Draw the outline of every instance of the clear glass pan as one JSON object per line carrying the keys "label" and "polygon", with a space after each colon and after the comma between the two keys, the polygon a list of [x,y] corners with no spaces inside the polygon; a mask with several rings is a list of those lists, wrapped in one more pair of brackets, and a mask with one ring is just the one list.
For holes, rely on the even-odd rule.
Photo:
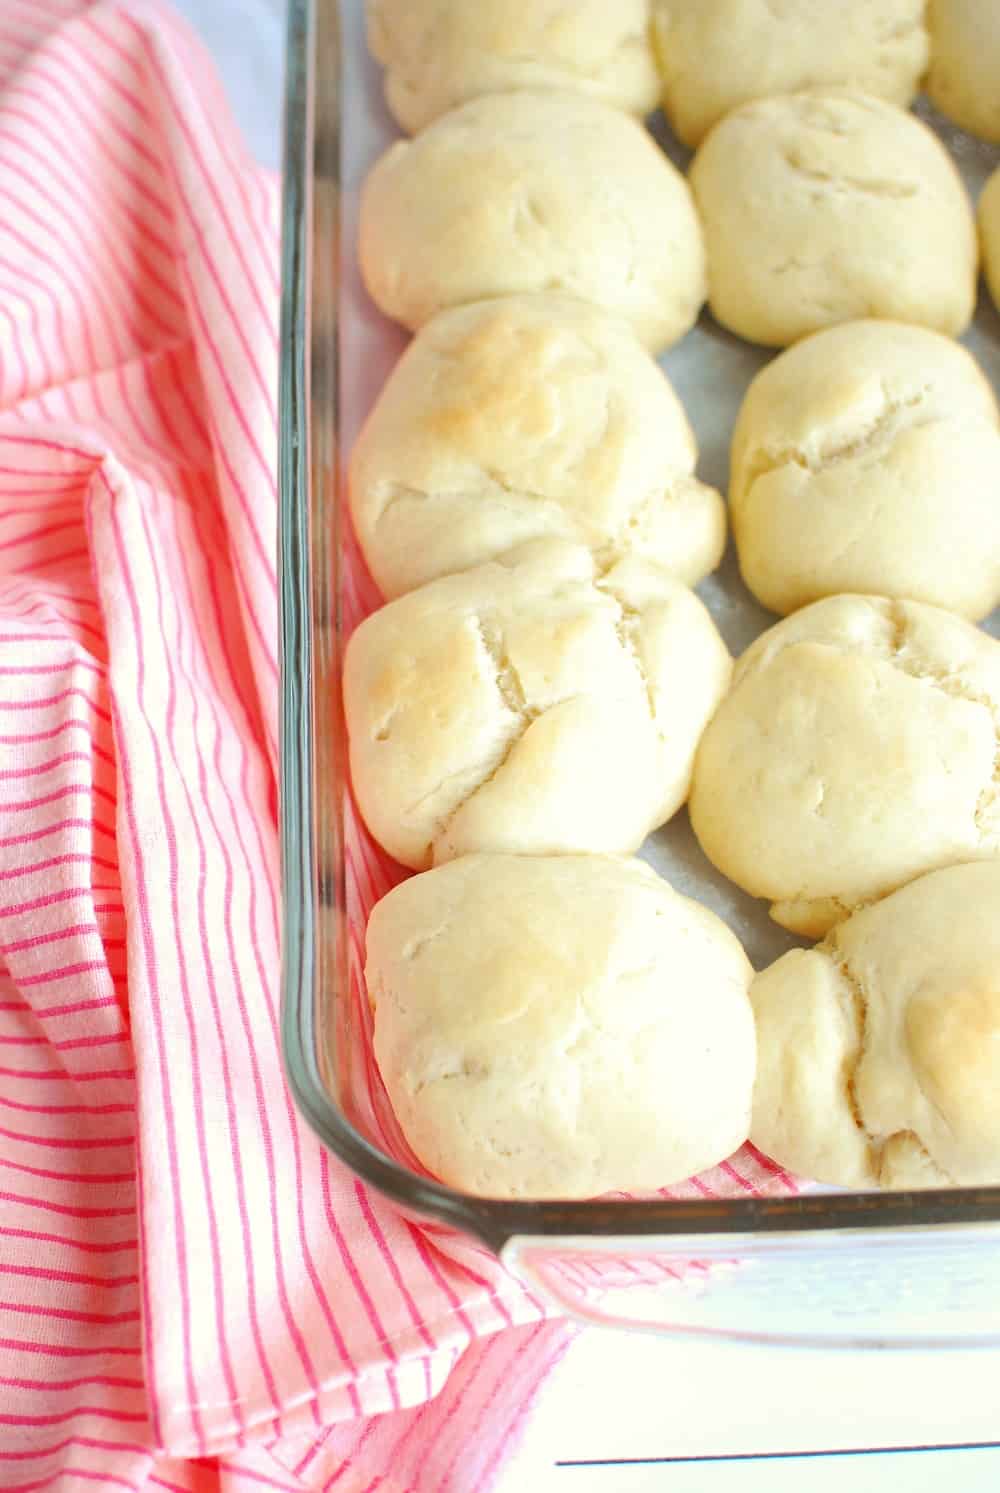
{"label": "clear glass pan", "polygon": [[412,1215],[477,1237],[541,1290],[587,1320],[629,1320],[659,1330],[798,1343],[1000,1344],[1000,1188],[893,1194],[805,1193],[787,1196],[519,1203],[468,1197],[421,1175],[384,1136],[391,1122],[373,1099],[365,1005],[353,987],[350,947],[358,935],[357,872],[351,860],[352,817],[339,706],[339,664],[345,626],[345,545],[349,545],[342,488],[342,376],[339,349],[344,318],[358,313],[344,301],[340,263],[344,168],[352,122],[343,101],[366,77],[359,0],[291,0],[289,12],[284,190],[280,409],[281,817],[284,910],[283,1037],[288,1083],[305,1118],[332,1153]]}

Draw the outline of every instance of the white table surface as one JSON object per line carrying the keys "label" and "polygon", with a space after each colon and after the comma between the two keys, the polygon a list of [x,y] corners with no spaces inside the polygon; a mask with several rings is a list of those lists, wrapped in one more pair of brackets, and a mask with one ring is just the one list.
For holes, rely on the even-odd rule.
{"label": "white table surface", "polygon": [[[807,1493],[882,1493],[902,1486],[910,1493],[952,1488],[958,1493],[994,1493],[1000,1486],[1000,1354],[984,1352],[938,1354],[840,1353],[701,1345],[591,1329],[582,1333],[549,1381],[518,1454],[505,1470],[497,1493]],[[279,165],[284,0],[173,0],[207,40],[222,72],[236,113],[257,158],[270,167]]]}

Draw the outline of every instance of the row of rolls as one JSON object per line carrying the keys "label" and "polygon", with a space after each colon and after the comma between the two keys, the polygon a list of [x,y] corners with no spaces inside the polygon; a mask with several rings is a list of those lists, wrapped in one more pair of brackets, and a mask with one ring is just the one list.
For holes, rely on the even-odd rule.
{"label": "row of rolls", "polygon": [[[367,931],[367,976],[379,1068],[405,1136],[424,1167],[465,1191],[493,1196],[565,1197],[656,1190],[722,1160],[748,1138],[789,1171],[848,1187],[1000,1182],[1000,644],[976,625],[1000,602],[1000,414],[990,382],[957,338],[972,318],[981,249],[971,202],[944,145],[905,105],[926,72],[935,102],[985,130],[945,85],[961,5],[852,4],[838,8],[838,49],[823,42],[832,7],[811,4],[521,5],[369,0],[369,36],[394,114],[413,131],[377,161],[362,191],[359,259],[378,308],[416,333],[370,412],[351,458],[353,527],[386,604],[358,626],[346,649],[343,684],[353,793],[372,836],[413,875],[376,906]],[[735,663],[695,586],[717,568],[727,541],[727,503],[696,475],[698,449],[686,414],[654,356],[690,331],[707,297],[714,319],[740,337],[783,350],[750,383],[732,435],[728,507],[743,581],[777,621]],[[734,933],[633,856],[684,804],[710,863],[813,948],[795,948],[756,976]],[[657,97],[637,86],[648,60],[672,125],[697,150],[686,180],[636,119]],[[982,258],[1000,272],[1000,177],[980,201]],[[765,97],[740,95],[738,57],[757,46]]]}

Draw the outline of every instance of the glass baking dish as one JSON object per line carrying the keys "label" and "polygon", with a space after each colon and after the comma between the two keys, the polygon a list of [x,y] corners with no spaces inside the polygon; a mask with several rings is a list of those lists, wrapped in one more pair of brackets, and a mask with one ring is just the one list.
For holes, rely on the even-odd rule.
{"label": "glass baking dish", "polygon": [[[349,797],[338,673],[342,646],[353,622],[377,602],[350,537],[343,486],[344,459],[352,434],[344,409],[366,410],[403,339],[381,327],[381,356],[369,358],[357,334],[379,321],[358,291],[351,222],[361,162],[351,133],[385,127],[378,81],[365,52],[361,0],[290,0],[284,178],[280,400],[281,818],[284,923],[281,1024],[288,1080],[299,1108],[324,1145],[357,1174],[412,1216],[478,1239],[529,1284],[580,1317],[677,1332],[786,1343],[902,1346],[1000,1344],[1000,1188],[859,1195],[798,1187],[753,1153],[718,1176],[648,1200],[516,1203],[465,1196],[424,1175],[398,1132],[371,1058],[368,1008],[362,985],[364,919],[372,900],[397,874],[364,835]],[[705,342],[693,392],[689,375],[685,401],[697,427],[699,397],[718,377],[712,342]],[[734,357],[732,340],[709,328],[721,356]]]}

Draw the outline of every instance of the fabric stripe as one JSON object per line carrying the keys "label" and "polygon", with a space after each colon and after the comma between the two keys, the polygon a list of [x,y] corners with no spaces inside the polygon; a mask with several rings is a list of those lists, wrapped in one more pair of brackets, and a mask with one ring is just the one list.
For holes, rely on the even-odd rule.
{"label": "fabric stripe", "polygon": [[[204,1444],[204,1433],[199,1413],[189,1329],[191,1306],[184,1210],[182,1203],[172,1095],[163,1024],[154,940],[135,805],[136,801],[124,726],[120,722],[117,729],[118,749],[137,898],[136,917],[140,931],[142,956],[150,994],[158,1064],[159,1087],[167,1136],[167,1151],[173,1199],[172,1215],[175,1231],[175,1260],[181,1300],[184,1376],[196,1439]],[[137,696],[140,714],[144,711],[145,668],[141,643],[140,613],[136,594],[125,559],[121,532],[112,511],[110,525],[121,566],[129,617],[138,648]],[[156,791],[162,814],[166,820],[162,761],[158,742],[150,727],[150,742],[154,758]],[[178,871],[176,850],[171,831],[166,825],[171,885],[175,890]],[[153,1411],[154,1434],[159,1443],[160,1433],[154,1400]],[[114,494],[106,475],[101,473],[113,508]]]}

